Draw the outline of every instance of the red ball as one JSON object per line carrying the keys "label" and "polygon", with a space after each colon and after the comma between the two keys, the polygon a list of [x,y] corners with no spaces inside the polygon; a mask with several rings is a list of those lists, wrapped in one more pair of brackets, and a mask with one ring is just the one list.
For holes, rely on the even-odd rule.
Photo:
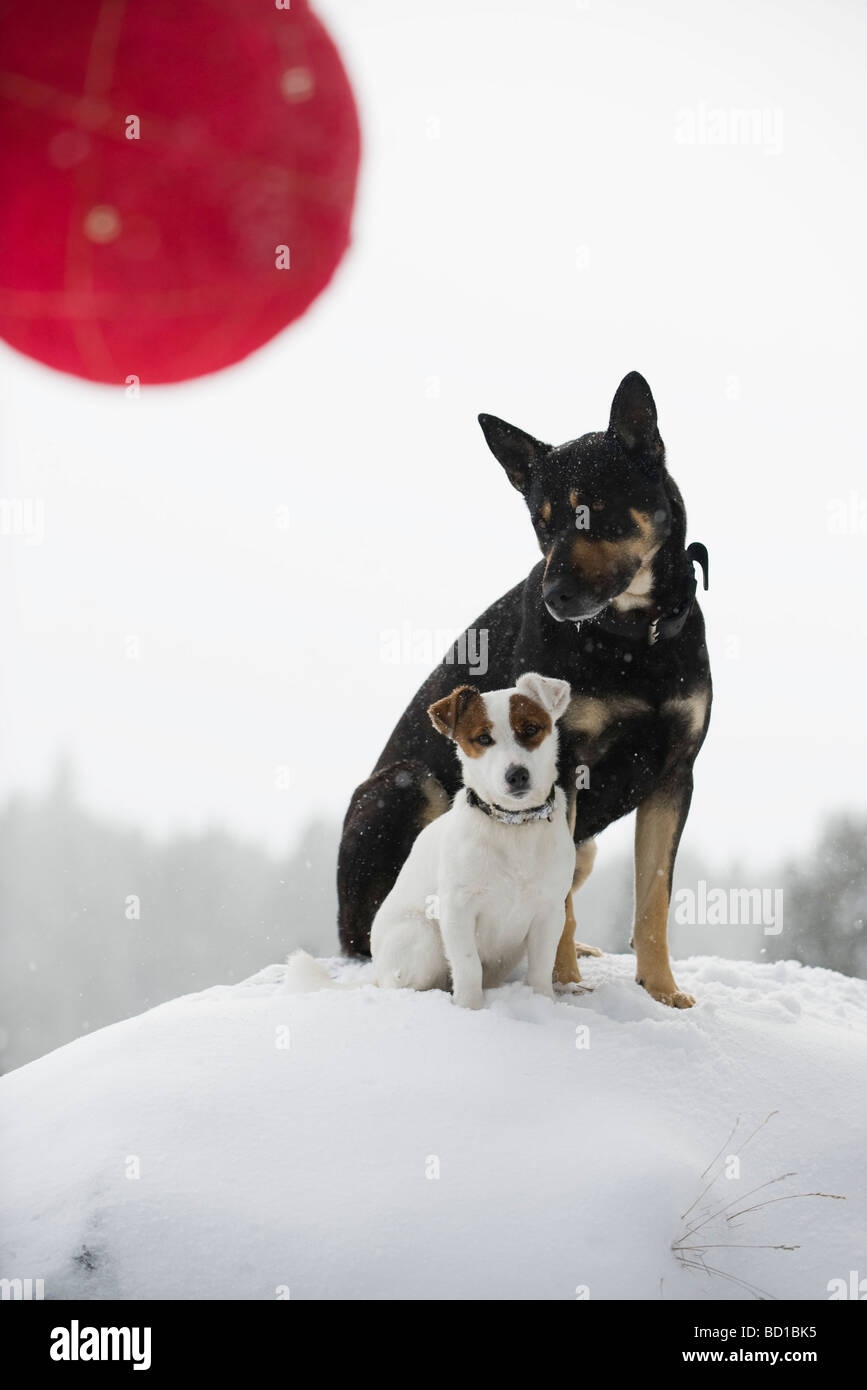
{"label": "red ball", "polygon": [[3,57],[0,98],[0,335],[17,349],[55,368],[100,382],[172,383],[218,370],[245,357],[302,314],[328,282],[348,243],[359,156],[358,122],[352,93],[336,48],[304,0],[279,9],[275,0],[76,0],[51,19],[31,0],[4,4],[0,28]]}

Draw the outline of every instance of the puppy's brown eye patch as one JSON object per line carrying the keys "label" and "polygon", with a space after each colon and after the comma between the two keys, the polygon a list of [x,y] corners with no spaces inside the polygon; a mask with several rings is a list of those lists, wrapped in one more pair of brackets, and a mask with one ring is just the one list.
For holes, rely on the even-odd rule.
{"label": "puppy's brown eye patch", "polygon": [[525,695],[516,693],[510,697],[510,723],[516,739],[520,745],[531,750],[539,746],[552,730],[552,722],[547,712],[536,702]]}

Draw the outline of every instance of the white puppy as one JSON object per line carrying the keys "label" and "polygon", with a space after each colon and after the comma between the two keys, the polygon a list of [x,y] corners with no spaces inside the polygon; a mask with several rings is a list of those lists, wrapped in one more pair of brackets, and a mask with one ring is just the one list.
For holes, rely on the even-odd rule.
{"label": "white puppy", "polygon": [[[483,987],[501,984],[527,953],[529,985],[550,998],[555,955],[564,924],[564,903],[572,886],[576,850],[567,824],[565,792],[555,785],[558,738],[556,723],[570,702],[569,682],[525,673],[514,688],[481,694],[475,687],[461,686],[429,708],[435,728],[454,742],[462,767],[464,784],[448,811],[423,828],[372,925],[371,948],[376,982],[383,988],[452,989],[455,1004],[475,1009],[483,1005]],[[327,980],[310,969],[314,962],[291,957],[287,987],[291,992],[321,987]]]}

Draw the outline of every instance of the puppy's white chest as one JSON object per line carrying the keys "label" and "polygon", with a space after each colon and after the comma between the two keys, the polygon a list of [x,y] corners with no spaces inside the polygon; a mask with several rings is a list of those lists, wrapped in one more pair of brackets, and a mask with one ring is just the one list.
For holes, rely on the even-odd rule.
{"label": "puppy's white chest", "polygon": [[461,865],[463,878],[472,884],[478,907],[480,922],[486,925],[498,924],[500,931],[526,933],[532,918],[544,904],[560,895],[561,881],[571,877],[571,839],[565,825],[556,816],[552,821],[520,826],[509,826],[489,822],[480,833],[473,853]]}

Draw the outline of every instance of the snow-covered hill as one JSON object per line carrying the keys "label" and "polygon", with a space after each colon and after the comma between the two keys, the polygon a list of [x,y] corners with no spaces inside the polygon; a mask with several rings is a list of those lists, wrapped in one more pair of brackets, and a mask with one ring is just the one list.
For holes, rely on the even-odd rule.
{"label": "snow-covered hill", "polygon": [[[0,1080],[0,1124],[3,1136],[0,1277],[44,1278],[46,1297],[309,1298],[747,1298],[753,1289],[778,1298],[827,1299],[829,1281],[867,1270],[864,1077],[867,1073],[867,984],[821,970],[696,958],[678,964],[677,981],[699,997],[695,1009],[678,1013],[655,1003],[632,982],[633,958],[614,956],[581,964],[594,993],[548,1002],[517,983],[489,993],[482,1013],[456,1010],[445,995],[356,989],[290,997],[282,989],[283,967],[270,967],[243,985],[187,996],[69,1045]],[[730,1158],[773,1111],[736,1160]]]}

